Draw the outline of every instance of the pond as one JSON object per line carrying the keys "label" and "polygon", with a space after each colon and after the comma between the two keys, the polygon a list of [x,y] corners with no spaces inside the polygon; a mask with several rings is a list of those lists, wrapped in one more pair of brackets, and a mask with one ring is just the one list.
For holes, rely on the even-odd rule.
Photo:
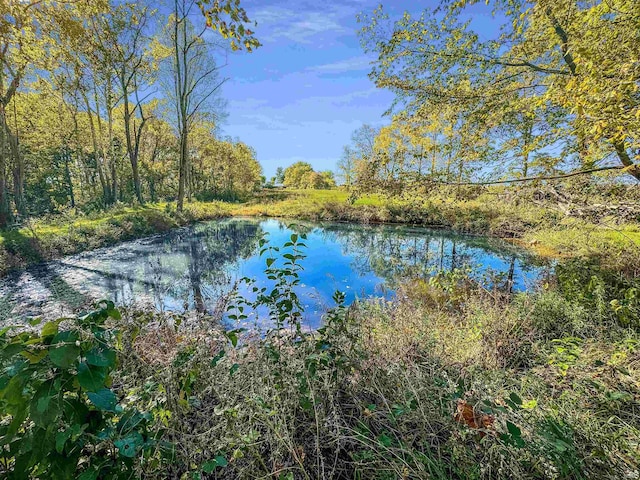
{"label": "pond", "polygon": [[[238,281],[245,277],[256,279],[257,286],[270,286],[265,274],[265,257],[259,255],[259,241],[265,234],[271,246],[281,246],[288,241],[292,233],[306,234],[303,267],[297,292],[305,309],[304,322],[310,329],[320,325],[323,313],[333,306],[332,297],[336,289],[346,293],[346,302],[371,297],[392,297],[397,282],[408,278],[427,277],[439,270],[470,269],[476,277],[487,284],[506,281],[514,290],[524,290],[535,283],[543,270],[525,252],[499,240],[459,235],[444,231],[402,226],[296,222],[236,218],[198,224],[159,235],[75,255],[13,273],[0,280],[0,324],[36,316],[55,317],[70,313],[95,300],[108,298],[120,305],[136,304],[164,311],[197,311],[222,316],[227,297],[237,286],[242,292],[248,288]],[[246,326],[269,327],[259,312],[248,319]]]}

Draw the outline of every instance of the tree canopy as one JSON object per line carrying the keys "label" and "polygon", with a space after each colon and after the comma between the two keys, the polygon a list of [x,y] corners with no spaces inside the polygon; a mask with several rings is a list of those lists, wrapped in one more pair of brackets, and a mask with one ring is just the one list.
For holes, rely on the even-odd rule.
{"label": "tree canopy", "polygon": [[283,185],[290,188],[311,189],[328,189],[336,186],[333,172],[329,171],[319,172],[314,171],[313,167],[309,163],[300,161],[286,168],[283,173]]}
{"label": "tree canopy", "polygon": [[[445,0],[435,7],[426,9],[419,17],[406,13],[398,21],[391,21],[382,7],[359,18],[362,24],[361,39],[365,51],[378,56],[370,75],[378,87],[389,89],[396,94],[392,124],[381,131],[376,143],[387,157],[377,169],[394,165],[391,175],[410,172],[413,177],[428,175],[433,179],[455,181],[488,176],[547,174],[568,169],[589,170],[616,160],[624,172],[640,180],[640,62],[640,3],[633,0],[537,0],[486,0]],[[491,15],[497,33],[489,38],[477,30],[471,14],[479,12]]]}
{"label": "tree canopy", "polygon": [[[152,2],[103,0],[45,0],[0,1],[0,228],[33,215],[60,211],[70,207],[87,209],[106,207],[115,203],[176,198],[179,209],[186,198],[215,196],[236,197],[254,189],[261,173],[255,152],[241,142],[218,139],[219,124],[225,113],[221,87],[226,79],[220,74],[228,49],[252,51],[260,46],[247,14],[237,0],[215,1],[171,0],[166,16]],[[202,172],[195,172],[194,162],[216,177],[202,181]],[[213,29],[219,33],[217,39],[204,41],[205,31]]]}

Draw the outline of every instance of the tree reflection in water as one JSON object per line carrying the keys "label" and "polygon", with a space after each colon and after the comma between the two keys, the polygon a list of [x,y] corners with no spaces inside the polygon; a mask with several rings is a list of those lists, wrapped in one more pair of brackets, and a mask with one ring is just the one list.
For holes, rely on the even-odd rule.
{"label": "tree reflection in water", "polygon": [[460,269],[470,270],[479,279],[484,276],[497,281],[503,280],[504,284],[521,290],[527,287],[524,280],[528,277],[533,277],[538,268],[535,258],[528,256],[522,251],[500,240],[458,235],[454,233],[445,231],[393,226],[370,226],[366,227],[340,224],[326,224],[317,230],[326,241],[339,242],[343,247],[343,253],[354,257],[352,268],[362,275],[372,272],[392,286],[409,278],[428,278],[438,271]]}
{"label": "tree reflection in water", "polygon": [[[306,309],[306,323],[312,327],[319,325],[322,313],[331,305],[331,296],[336,289],[346,292],[347,302],[373,295],[391,295],[397,282],[409,278],[426,278],[441,269],[472,268],[477,276],[492,272],[511,289],[522,290],[534,281],[540,271],[533,259],[506,243],[479,237],[466,237],[443,231],[397,226],[368,226],[336,223],[318,224],[304,222],[293,225],[276,220],[231,219],[200,224],[149,238],[66,258],[11,275],[0,282],[0,318],[55,314],[65,310],[70,313],[84,299],[111,298],[118,304],[145,303],[157,309],[181,312],[189,310],[222,316],[223,303],[241,277],[255,278],[258,285],[269,285],[264,273],[264,259],[258,256],[258,240],[267,233],[272,246],[285,244],[292,232],[309,234],[298,293]],[[254,316],[251,321],[259,324],[261,320]]]}

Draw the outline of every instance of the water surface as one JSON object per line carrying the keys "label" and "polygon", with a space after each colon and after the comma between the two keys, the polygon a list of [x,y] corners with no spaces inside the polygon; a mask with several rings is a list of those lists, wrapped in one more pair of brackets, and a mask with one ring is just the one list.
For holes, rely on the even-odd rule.
{"label": "water surface", "polygon": [[[522,290],[534,284],[541,271],[524,252],[498,240],[458,235],[443,231],[403,226],[372,226],[332,223],[285,222],[277,220],[240,219],[236,218],[198,224],[159,235],[67,257],[12,274],[0,281],[0,321],[5,323],[35,316],[53,317],[68,314],[94,300],[108,298],[121,305],[136,303],[160,310],[180,312],[197,311],[221,316],[226,300],[242,277],[254,278],[258,286],[269,286],[270,282],[264,274],[265,258],[259,256],[258,242],[265,234],[273,246],[283,246],[292,233],[307,234],[304,268],[300,275],[301,283],[297,291],[305,308],[305,324],[312,328],[320,324],[323,313],[333,305],[331,298],[336,289],[345,292],[347,304],[357,298],[392,297],[396,283],[407,278],[428,277],[438,270],[469,268],[485,284],[510,280],[513,289]],[[247,323],[263,328],[268,327],[260,316],[253,315]]]}

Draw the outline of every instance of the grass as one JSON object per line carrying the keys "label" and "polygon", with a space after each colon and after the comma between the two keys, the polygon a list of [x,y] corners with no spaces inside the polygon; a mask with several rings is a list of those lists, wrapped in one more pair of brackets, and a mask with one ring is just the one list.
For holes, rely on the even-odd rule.
{"label": "grass", "polygon": [[[137,478],[302,479],[598,479],[631,479],[640,477],[640,285],[633,269],[638,227],[633,223],[573,219],[551,209],[497,201],[492,195],[458,202],[446,197],[389,200],[372,195],[349,205],[344,192],[271,192],[244,205],[194,204],[181,216],[162,205],[112,212],[108,219],[99,216],[35,225],[38,238],[48,227],[51,238],[87,238],[77,230],[84,228],[105,242],[102,229],[123,229],[113,239],[223,215],[270,215],[362,221],[439,220],[441,226],[479,233],[515,232],[519,241],[559,256],[555,275],[530,292],[513,294],[497,289],[487,290],[458,271],[442,272],[429,278],[406,278],[393,300],[375,299],[344,307],[340,304],[326,314],[323,328],[313,333],[278,328],[264,336],[238,331],[224,332],[217,318],[130,311],[110,327],[118,331],[118,363],[110,382],[119,404],[146,412],[171,453],[153,446],[131,461]],[[298,258],[290,255],[267,265],[273,282],[257,300],[288,326],[296,307],[291,295]],[[22,364],[9,356],[0,358],[8,375]],[[250,300],[233,299],[230,312],[241,315]],[[10,425],[5,415],[0,425]]]}
{"label": "grass", "polygon": [[535,231],[525,232],[523,236],[524,243],[530,245],[539,255],[558,257],[590,256],[594,255],[607,258],[615,268],[622,268],[627,258],[625,254],[635,252],[640,256],[640,232],[638,224],[623,224],[617,225],[613,223],[596,225],[580,221],[566,221],[555,226],[551,226]]}
{"label": "grass", "polygon": [[210,220],[229,216],[231,209],[231,204],[221,202],[189,203],[183,212],[176,212],[173,205],[165,203],[150,204],[136,207],[118,206],[106,212],[98,212],[84,216],[68,214],[56,217],[37,219],[18,229],[0,231],[0,275],[10,270],[62,256],[113,244],[123,241],[150,235],[198,221]]}
{"label": "grass", "polygon": [[[143,398],[165,415],[164,426],[177,446],[176,456],[164,473],[175,478],[189,474],[212,458],[224,456],[226,467],[216,469],[216,478],[261,478],[474,479],[607,479],[636,478],[640,471],[640,327],[637,302],[634,325],[612,311],[608,294],[595,298],[564,291],[562,284],[512,296],[499,291],[487,291],[456,274],[440,276],[437,281],[408,280],[393,301],[373,300],[329,313],[326,330],[300,338],[280,330],[262,339],[247,337],[235,347],[205,319],[177,324],[157,315],[129,313],[126,340],[118,383],[135,398]],[[562,281],[585,286],[580,268]]]}
{"label": "grass", "polygon": [[232,216],[260,216],[303,219],[314,221],[342,221],[362,223],[403,223],[450,229],[459,232],[508,238],[544,257],[565,258],[579,256],[583,258],[596,258],[616,269],[624,269],[633,274],[640,273],[640,228],[637,222],[622,222],[611,216],[594,221],[567,216],[553,207],[553,201],[545,204],[533,203],[527,196],[514,196],[515,190],[485,190],[478,194],[467,195],[438,191],[393,197],[378,195],[361,195],[352,202],[346,189],[329,190],[264,190],[248,202],[237,204],[221,202],[191,202],[181,215],[167,203],[149,204],[143,207],[119,206],[111,210],[84,216],[65,215],[34,220],[22,228],[0,232],[0,275],[9,270],[57,257],[163,231],[193,222]]}

